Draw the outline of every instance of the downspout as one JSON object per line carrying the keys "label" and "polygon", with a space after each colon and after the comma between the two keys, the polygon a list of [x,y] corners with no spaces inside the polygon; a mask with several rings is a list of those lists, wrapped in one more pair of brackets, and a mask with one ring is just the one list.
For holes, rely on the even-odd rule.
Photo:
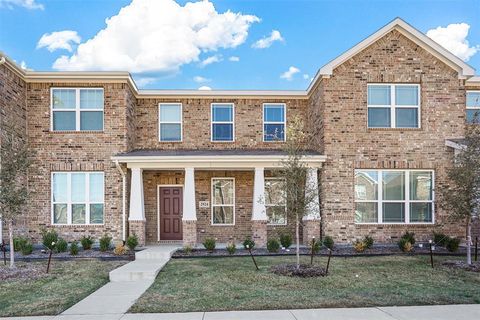
{"label": "downspout", "polygon": [[119,164],[118,160],[115,160],[115,164],[117,168],[120,172],[122,176],[122,238],[124,245],[126,241],[126,175],[125,173]]}

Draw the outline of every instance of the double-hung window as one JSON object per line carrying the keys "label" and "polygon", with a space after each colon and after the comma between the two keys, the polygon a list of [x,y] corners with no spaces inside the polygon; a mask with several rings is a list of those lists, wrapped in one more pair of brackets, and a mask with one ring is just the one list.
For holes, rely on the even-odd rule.
{"label": "double-hung window", "polygon": [[234,105],[230,103],[213,103],[211,106],[211,140],[217,142],[230,142],[234,141]]}
{"label": "double-hung window", "polygon": [[268,219],[268,223],[274,225],[285,225],[287,221],[286,218],[286,210],[285,187],[285,183],[284,179],[280,178],[265,178],[265,202],[266,212]]}
{"label": "double-hung window", "polygon": [[52,224],[82,224],[80,225],[100,224],[104,223],[104,172],[52,172]]}
{"label": "double-hung window", "polygon": [[434,208],[433,183],[433,171],[427,170],[355,170],[355,223],[433,223]]}
{"label": "double-hung window", "polygon": [[466,114],[467,122],[470,123],[480,123],[480,91],[467,91],[466,95]]}
{"label": "double-hung window", "polygon": [[52,116],[51,126],[53,131],[102,131],[104,126],[104,92],[102,88],[51,88],[51,118]]}
{"label": "double-hung window", "polygon": [[159,140],[163,142],[178,142],[182,141],[182,104],[178,103],[160,103],[159,106]]}
{"label": "double-hung window", "polygon": [[420,128],[420,86],[413,84],[368,84],[368,128]]}
{"label": "double-hung window", "polygon": [[285,130],[286,108],[285,104],[277,104],[267,103],[263,105],[263,141],[285,141]]}
{"label": "double-hung window", "polygon": [[212,178],[212,225],[235,225],[235,182],[234,178]]}

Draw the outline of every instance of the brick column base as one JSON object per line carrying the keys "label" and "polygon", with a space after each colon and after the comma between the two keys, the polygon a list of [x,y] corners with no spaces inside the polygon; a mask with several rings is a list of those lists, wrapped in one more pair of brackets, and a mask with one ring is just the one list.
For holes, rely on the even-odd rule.
{"label": "brick column base", "polygon": [[266,247],[267,241],[267,221],[265,220],[253,220],[252,223],[252,239],[255,243],[255,247]]}
{"label": "brick column base", "polygon": [[129,235],[133,235],[134,234],[138,237],[139,245],[140,246],[145,246],[146,242],[146,221],[144,220],[130,220],[129,223]]}
{"label": "brick column base", "polygon": [[320,220],[316,219],[314,220],[303,220],[303,241],[304,245],[311,245],[312,238],[315,237],[315,239],[320,239]]}
{"label": "brick column base", "polygon": [[196,221],[194,220],[183,220],[182,222],[183,234],[183,244],[184,246],[195,247],[195,246],[197,242],[197,236]]}

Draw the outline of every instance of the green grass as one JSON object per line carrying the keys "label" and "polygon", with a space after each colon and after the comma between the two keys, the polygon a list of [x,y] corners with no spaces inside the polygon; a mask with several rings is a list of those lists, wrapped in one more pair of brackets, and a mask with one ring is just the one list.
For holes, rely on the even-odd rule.
{"label": "green grass", "polygon": [[[449,269],[439,266],[432,270],[428,256],[391,256],[383,257],[332,258],[329,277],[321,278],[294,278],[276,275],[268,271],[271,265],[294,261],[292,257],[257,257],[261,271],[255,271],[250,257],[238,258],[214,258],[179,259],[170,261],[160,273],[155,282],[130,310],[130,312],[175,312],[276,309],[334,307],[355,307],[378,306],[480,303],[480,274],[476,273]],[[460,259],[451,257],[436,257],[436,263],[446,259]],[[317,263],[326,265],[326,258],[316,258]],[[302,257],[303,262],[308,263],[310,258]]]}
{"label": "green grass", "polygon": [[[108,282],[108,272],[126,262],[116,261],[80,260],[82,261],[52,261],[51,274],[46,277],[33,280],[11,280],[0,282],[0,317],[15,316],[48,315],[52,315],[59,314],[87,296]],[[46,261],[32,263],[39,264],[46,267]],[[4,267],[2,262],[0,273]],[[21,262],[16,265],[25,264]]]}

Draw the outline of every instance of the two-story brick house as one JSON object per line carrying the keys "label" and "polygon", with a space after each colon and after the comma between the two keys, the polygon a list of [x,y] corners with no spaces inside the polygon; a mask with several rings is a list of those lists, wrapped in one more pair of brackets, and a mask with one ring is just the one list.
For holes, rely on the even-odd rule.
{"label": "two-story brick house", "polygon": [[307,181],[318,188],[319,202],[304,220],[303,238],[330,234],[337,242],[349,242],[370,233],[378,242],[390,242],[408,229],[425,239],[436,227],[451,235],[461,236],[465,232],[460,225],[451,224],[438,204],[435,187],[446,182],[446,169],[452,165],[455,148],[462,137],[466,123],[480,107],[480,78],[475,76],[472,68],[399,18],[384,27],[320,69],[306,91],[237,91],[139,90],[128,72],[46,72],[24,71],[7,58],[2,59],[0,67],[1,136],[9,134],[26,143],[34,152],[33,165],[28,176],[29,200],[22,230],[37,239],[41,228],[54,228],[68,240],[89,234],[98,237],[106,233],[119,240],[134,232],[143,242],[182,241],[186,244],[197,244],[207,237],[217,238],[218,242],[242,241],[250,235],[261,245],[282,230],[292,228],[292,223],[278,208],[285,207],[278,196],[283,182],[271,174],[286,156],[283,151],[286,127],[294,115],[302,118],[315,138],[309,154],[303,159],[309,167]]}

